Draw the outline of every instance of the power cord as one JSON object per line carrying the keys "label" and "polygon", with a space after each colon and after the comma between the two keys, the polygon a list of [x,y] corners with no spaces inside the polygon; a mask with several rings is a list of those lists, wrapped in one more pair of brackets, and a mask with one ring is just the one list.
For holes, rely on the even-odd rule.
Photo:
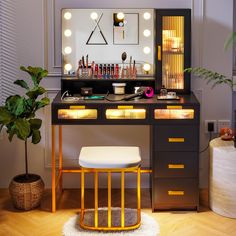
{"label": "power cord", "polygon": [[201,151],[198,153],[202,153],[206,151],[209,147],[210,142],[212,138],[212,132],[209,132],[209,138],[208,142],[207,147],[206,147]]}

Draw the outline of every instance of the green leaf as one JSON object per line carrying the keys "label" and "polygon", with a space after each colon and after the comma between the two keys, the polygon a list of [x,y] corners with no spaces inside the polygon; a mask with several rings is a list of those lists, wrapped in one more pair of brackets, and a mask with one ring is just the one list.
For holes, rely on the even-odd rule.
{"label": "green leaf", "polygon": [[41,135],[39,130],[33,130],[32,135],[32,143],[35,144],[39,143],[41,139]]}
{"label": "green leaf", "polygon": [[40,109],[40,108],[44,107],[49,104],[50,104],[50,99],[46,97],[44,98],[43,98],[39,101],[36,102],[36,110]]}
{"label": "green leaf", "polygon": [[22,139],[25,140],[26,140],[29,135],[31,131],[30,128],[30,124],[27,120],[20,118],[15,121],[15,125],[17,130],[17,136]]}
{"label": "green leaf", "polygon": [[6,106],[7,110],[11,112],[12,114],[16,116],[20,116],[24,111],[25,109],[25,105],[24,98],[19,96],[20,95],[13,95],[15,96],[11,96],[7,98],[6,102]]}
{"label": "green leaf", "polygon": [[236,32],[233,32],[226,41],[224,45],[224,49],[227,50],[228,49],[230,45],[234,45],[232,44],[236,42]]}
{"label": "green leaf", "polygon": [[13,83],[16,84],[22,87],[23,88],[24,88],[28,90],[30,89],[27,83],[25,82],[27,81],[21,80],[17,80]]}
{"label": "green leaf", "polygon": [[42,120],[37,118],[33,119],[31,119],[29,120],[30,126],[32,130],[39,130],[42,124]]}
{"label": "green leaf", "polygon": [[36,87],[26,93],[27,96],[32,99],[37,99],[38,96],[43,94],[47,91],[42,87]]}
{"label": "green leaf", "polygon": [[17,129],[16,131],[15,125],[11,125],[13,126],[9,126],[7,130],[8,135],[9,133],[8,138],[10,142],[11,142],[13,138],[14,135],[17,134]]}
{"label": "green leaf", "polygon": [[10,123],[14,117],[5,107],[0,107],[0,124],[5,125]]}
{"label": "green leaf", "polygon": [[4,124],[1,124],[0,127],[0,134],[4,126]]}

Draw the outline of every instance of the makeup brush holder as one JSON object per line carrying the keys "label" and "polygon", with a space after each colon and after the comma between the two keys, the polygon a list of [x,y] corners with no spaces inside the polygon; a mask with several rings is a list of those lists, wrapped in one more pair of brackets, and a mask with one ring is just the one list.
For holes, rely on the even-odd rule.
{"label": "makeup brush holder", "polygon": [[77,73],[77,77],[82,78],[91,78],[92,76],[92,70],[89,66],[88,68],[78,68]]}

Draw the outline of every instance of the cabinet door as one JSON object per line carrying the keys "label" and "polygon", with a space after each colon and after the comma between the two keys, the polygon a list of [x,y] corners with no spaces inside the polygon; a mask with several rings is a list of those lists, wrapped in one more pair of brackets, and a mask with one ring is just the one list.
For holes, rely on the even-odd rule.
{"label": "cabinet door", "polygon": [[157,90],[161,90],[160,89],[163,84],[168,90],[175,91],[179,93],[190,93],[190,74],[185,72],[184,74],[184,69],[191,66],[191,13],[190,9],[163,9],[159,10],[156,10],[156,65]]}

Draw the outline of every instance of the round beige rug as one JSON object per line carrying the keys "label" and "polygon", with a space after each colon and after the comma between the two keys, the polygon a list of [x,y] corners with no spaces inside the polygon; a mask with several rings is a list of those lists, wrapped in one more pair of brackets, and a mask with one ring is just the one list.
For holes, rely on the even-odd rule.
{"label": "round beige rug", "polygon": [[[74,216],[69,219],[64,225],[63,230],[63,236],[92,236],[96,235],[103,236],[103,235],[108,236],[108,235],[117,236],[158,236],[160,233],[159,225],[152,217],[147,214],[142,212],[141,215],[141,225],[138,229],[129,231],[120,231],[122,232],[117,231],[113,232],[93,231],[84,230],[80,228],[79,223],[79,215]],[[127,225],[134,224],[136,221],[137,214],[135,209],[125,208],[125,224]],[[120,225],[120,208],[112,208],[112,226],[116,226]],[[107,224],[107,208],[99,208],[99,226]],[[94,210],[87,210],[85,216],[85,224],[93,224],[94,220]]]}

